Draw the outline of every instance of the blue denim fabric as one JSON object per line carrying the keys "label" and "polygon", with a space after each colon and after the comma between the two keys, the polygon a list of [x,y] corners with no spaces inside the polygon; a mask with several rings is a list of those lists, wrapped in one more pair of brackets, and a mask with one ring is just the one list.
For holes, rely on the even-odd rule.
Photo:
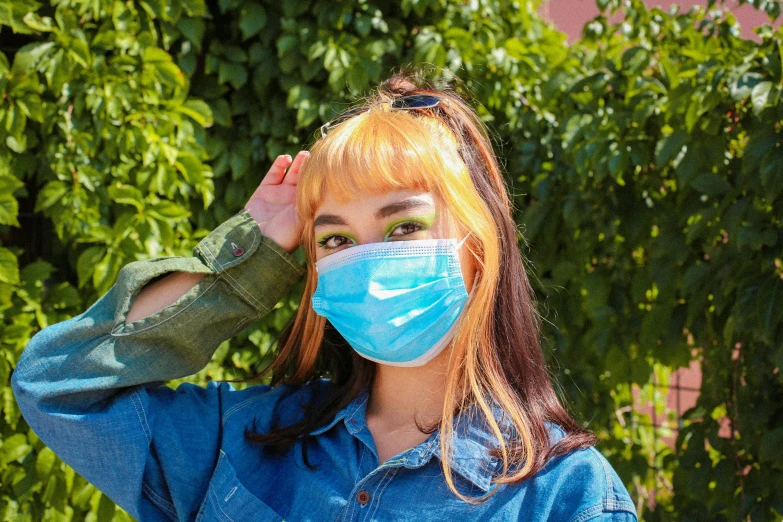
{"label": "blue denim fabric", "polygon": [[[12,377],[12,387],[26,421],[61,458],[140,521],[178,520],[238,522],[321,521],[550,521],[580,522],[597,520],[636,521],[634,505],[616,473],[597,449],[580,450],[551,460],[537,475],[521,484],[497,485],[489,481],[499,462],[486,451],[494,438],[481,424],[459,418],[455,427],[453,477],[460,492],[477,497],[496,487],[498,492],[483,504],[471,505],[457,498],[447,487],[440,465],[439,430],[419,445],[380,463],[365,417],[367,389],[326,425],[311,432],[307,459],[318,468],[310,471],[302,461],[300,443],[287,453],[269,456],[244,439],[244,431],[255,419],[258,432],[270,428],[273,419],[290,423],[301,416],[300,403],[327,392],[332,382],[321,378],[301,387],[256,385],[241,391],[226,383],[211,383],[205,387],[182,383],[176,390],[161,385],[164,381],[192,374],[204,366],[222,341],[270,310],[304,271],[282,248],[261,235],[253,219],[243,210],[215,230],[195,248],[195,256],[132,262],[122,269],[113,288],[81,315],[39,331],[24,352]],[[142,320],[124,324],[134,296],[152,278],[173,271],[205,273],[203,280],[171,306]]]}

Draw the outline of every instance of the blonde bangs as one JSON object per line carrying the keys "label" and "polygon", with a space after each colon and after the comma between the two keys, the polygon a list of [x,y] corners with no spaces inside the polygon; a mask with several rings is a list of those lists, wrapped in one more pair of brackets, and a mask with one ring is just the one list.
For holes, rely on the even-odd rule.
{"label": "blonde bangs", "polygon": [[442,195],[444,188],[454,184],[456,178],[470,179],[467,170],[459,155],[455,137],[448,128],[433,117],[412,114],[404,110],[390,110],[386,104],[380,104],[339,124],[311,148],[311,156],[301,174],[298,183],[298,207],[303,223],[312,220],[327,191],[339,202],[349,201],[358,193],[382,194],[397,190],[420,190]]}

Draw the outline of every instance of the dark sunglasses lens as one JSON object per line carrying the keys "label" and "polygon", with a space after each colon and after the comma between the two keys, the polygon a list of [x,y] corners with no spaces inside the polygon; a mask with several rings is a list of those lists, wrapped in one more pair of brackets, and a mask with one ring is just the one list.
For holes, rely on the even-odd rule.
{"label": "dark sunglasses lens", "polygon": [[398,98],[392,101],[392,107],[399,109],[429,108],[437,106],[441,99],[435,96],[427,95],[416,95],[414,96],[409,96]]}

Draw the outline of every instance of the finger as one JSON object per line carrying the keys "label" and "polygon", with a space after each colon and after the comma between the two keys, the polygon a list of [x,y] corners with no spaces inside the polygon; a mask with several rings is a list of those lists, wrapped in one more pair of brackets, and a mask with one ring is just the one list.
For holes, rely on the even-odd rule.
{"label": "finger", "polygon": [[262,180],[261,185],[276,185],[281,183],[285,176],[286,170],[292,161],[290,155],[280,155],[275,160],[267,173]]}
{"label": "finger", "polygon": [[283,183],[292,185],[296,185],[298,180],[298,175],[302,168],[310,157],[310,152],[306,151],[300,151],[297,155],[288,171],[288,172],[283,181]]}

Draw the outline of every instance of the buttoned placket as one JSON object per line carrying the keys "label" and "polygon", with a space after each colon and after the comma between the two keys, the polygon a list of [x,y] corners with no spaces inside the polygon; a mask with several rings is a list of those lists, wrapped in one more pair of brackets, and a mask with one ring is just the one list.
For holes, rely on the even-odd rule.
{"label": "buttoned placket", "polygon": [[379,460],[371,433],[364,422],[356,417],[366,403],[366,399],[359,403],[346,414],[344,420],[347,430],[364,445],[363,452],[370,452],[374,460],[375,468],[357,482],[348,496],[348,502],[337,518],[335,522],[370,521],[374,517],[379,508],[384,492],[397,474],[403,467],[413,469],[421,467],[433,457],[435,444],[439,441],[437,433],[418,445],[378,465]]}

